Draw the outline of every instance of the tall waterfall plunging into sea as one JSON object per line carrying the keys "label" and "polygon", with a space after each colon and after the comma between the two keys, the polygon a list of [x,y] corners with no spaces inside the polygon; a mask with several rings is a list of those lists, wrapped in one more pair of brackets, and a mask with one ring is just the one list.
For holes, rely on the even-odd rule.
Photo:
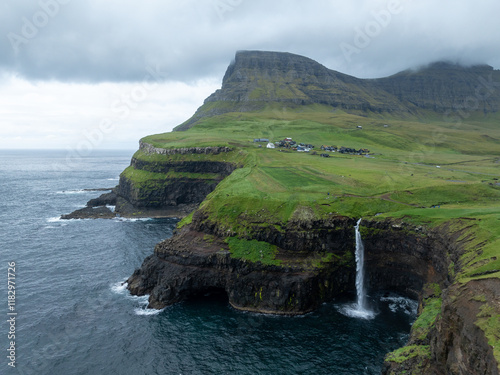
{"label": "tall waterfall plunging into sea", "polygon": [[359,219],[355,227],[356,251],[355,250],[356,266],[356,283],[357,301],[358,311],[366,311],[366,298],[364,282],[364,247],[359,229],[359,226],[362,219]]}
{"label": "tall waterfall plunging into sea", "polygon": [[364,283],[364,247],[359,229],[360,224],[362,219],[360,218],[357,222],[355,228],[355,233],[356,247],[355,251],[356,269],[356,287],[357,301],[356,303],[344,306],[341,310],[346,316],[368,319],[374,318],[376,314],[367,307],[365,286]]}

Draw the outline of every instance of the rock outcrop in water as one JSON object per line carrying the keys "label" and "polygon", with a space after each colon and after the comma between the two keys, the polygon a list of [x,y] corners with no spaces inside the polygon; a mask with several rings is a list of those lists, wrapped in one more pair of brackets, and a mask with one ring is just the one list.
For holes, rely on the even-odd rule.
{"label": "rock outcrop in water", "polygon": [[67,220],[72,219],[108,219],[116,217],[116,214],[107,206],[115,206],[117,201],[117,195],[113,189],[96,189],[99,190],[111,190],[110,192],[102,194],[100,197],[89,200],[84,208],[78,209],[69,214],[63,215],[62,214],[61,219]]}
{"label": "rock outcrop in water", "polygon": [[61,219],[65,220],[78,219],[108,219],[116,217],[116,214],[104,205],[102,206],[89,206],[76,210],[69,214],[63,215],[62,214]]}

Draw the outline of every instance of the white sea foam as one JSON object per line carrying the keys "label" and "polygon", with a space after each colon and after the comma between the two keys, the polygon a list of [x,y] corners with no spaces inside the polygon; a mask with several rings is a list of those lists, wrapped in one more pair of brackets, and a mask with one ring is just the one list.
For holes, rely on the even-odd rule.
{"label": "white sea foam", "polygon": [[80,189],[71,189],[73,190],[69,190],[57,191],[57,194],[78,194],[89,193],[89,191],[88,190]]}
{"label": "white sea foam", "polygon": [[406,314],[411,315],[416,315],[418,308],[418,302],[414,300],[407,298],[399,296],[387,296],[382,298],[381,296],[380,301],[389,303],[388,304],[389,309],[393,312],[402,311]]}
{"label": "white sea foam", "polygon": [[160,314],[163,310],[164,309],[159,310],[155,309],[150,309],[146,307],[146,308],[141,307],[139,308],[134,309],[135,314],[141,316],[147,316],[156,315]]}
{"label": "white sea foam", "polygon": [[121,281],[115,283],[110,286],[110,288],[113,293],[127,297],[127,299],[132,300],[137,307],[134,308],[134,314],[141,316],[147,316],[156,315],[163,311],[164,309],[159,310],[153,309],[148,308],[149,300],[149,295],[139,296],[134,296],[129,293],[127,289],[128,283],[125,281]]}
{"label": "white sea foam", "polygon": [[146,221],[153,220],[150,218],[130,218],[120,217],[116,217],[112,220],[123,222],[131,222],[142,221]]}
{"label": "white sea foam", "polygon": [[145,296],[136,297],[140,305],[141,306],[134,309],[135,314],[141,316],[146,316],[157,315],[161,313],[164,309],[158,310],[156,309],[152,309],[148,308],[149,299],[149,295],[143,295]]}
{"label": "white sea foam", "polygon": [[65,220],[61,219],[61,217],[50,217],[52,218],[48,218],[47,217],[46,222],[50,224],[45,226],[44,225],[44,229],[55,229],[66,226],[68,225],[70,221],[74,221],[77,219],[73,219]]}
{"label": "white sea foam", "polygon": [[128,285],[126,281],[120,281],[122,282],[118,282],[111,285],[111,289],[113,293],[123,295],[127,294],[127,285]]}
{"label": "white sea foam", "polygon": [[108,178],[107,181],[119,181],[119,178]]}
{"label": "white sea foam", "polygon": [[94,219],[86,218],[81,218],[83,219],[77,218],[65,219],[61,219],[61,217],[52,217],[45,220],[49,223],[59,223],[63,226],[64,226],[71,222],[82,221],[82,220],[89,221]]}

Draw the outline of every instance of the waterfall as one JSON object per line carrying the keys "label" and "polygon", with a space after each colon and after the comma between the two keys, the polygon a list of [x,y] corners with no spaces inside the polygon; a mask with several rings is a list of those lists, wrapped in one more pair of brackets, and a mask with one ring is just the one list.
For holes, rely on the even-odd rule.
{"label": "waterfall", "polygon": [[357,307],[360,312],[366,311],[366,298],[364,282],[364,247],[359,229],[359,226],[362,219],[359,219],[355,227],[355,232],[356,248],[355,252],[356,266],[356,281],[357,303]]}
{"label": "waterfall", "polygon": [[356,224],[355,229],[355,235],[356,247],[355,251],[356,269],[356,284],[357,302],[340,307],[340,311],[347,316],[366,319],[370,319],[374,318],[376,314],[368,308],[366,300],[366,294],[364,282],[364,247],[359,229],[360,224],[362,219],[359,219]]}

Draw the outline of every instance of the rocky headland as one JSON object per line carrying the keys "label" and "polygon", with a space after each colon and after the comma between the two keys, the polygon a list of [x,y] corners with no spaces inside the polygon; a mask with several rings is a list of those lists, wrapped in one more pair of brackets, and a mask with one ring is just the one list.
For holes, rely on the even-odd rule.
{"label": "rocky headland", "polygon": [[[238,166],[234,163],[203,160],[157,160],[153,161],[141,160],[133,157],[129,168],[130,174],[122,173],[118,185],[109,192],[87,202],[86,207],[61,216],[61,219],[113,218],[118,216],[123,217],[167,217],[182,218],[191,213],[217,185],[221,180],[232,172]],[[140,145],[140,152],[144,155],[160,155],[164,156],[175,155],[217,155],[221,153],[227,153],[232,150],[227,147],[200,147],[165,149],[155,147],[141,140]],[[138,183],[130,177],[142,173],[147,177]],[[108,206],[114,206],[113,212]]]}
{"label": "rocky headland", "polygon": [[[253,312],[290,315],[304,314],[314,310],[321,304],[345,293],[355,291],[354,226],[357,220],[346,217],[334,217],[327,221],[307,221],[291,222],[280,231],[273,229],[253,233],[250,237],[276,246],[275,265],[235,258],[232,254],[227,239],[233,235],[209,220],[200,212],[196,212],[191,223],[184,226],[171,238],[158,244],[153,252],[127,281],[130,292],[135,295],[149,295],[149,307],[159,309],[195,296],[213,292],[224,292],[234,308]],[[469,224],[466,220],[456,222],[453,227],[444,225],[431,229],[406,223],[402,220],[371,220],[363,220],[361,229],[365,246],[366,276],[370,291],[391,291],[419,300],[419,313],[423,321],[415,325],[408,345],[400,352],[390,353],[386,359],[384,374],[399,374],[409,371],[425,374],[498,374],[497,361],[484,333],[477,324],[484,300],[497,302],[500,292],[500,281],[496,279],[478,280],[465,285],[456,282],[455,277],[462,267],[460,260],[468,245],[467,241],[459,241]],[[489,308],[498,309],[494,304]]]}
{"label": "rocky headland", "polygon": [[[154,251],[128,279],[128,288],[133,295],[149,295],[149,307],[159,309],[197,295],[213,292],[225,293],[233,308],[253,312],[288,315],[305,314],[339,295],[355,291],[355,227],[360,204],[376,206],[362,221],[360,229],[365,246],[366,281],[370,291],[392,291],[419,300],[419,317],[413,325],[408,345],[386,355],[383,374],[498,374],[499,362],[499,268],[482,266],[498,261],[484,247],[494,240],[484,235],[482,227],[494,227],[496,217],[459,214],[449,218],[413,216],[409,213],[391,216],[397,210],[423,209],[427,198],[412,171],[403,177],[411,182],[403,193],[399,186],[363,196],[343,191],[346,185],[361,189],[374,181],[350,178],[361,161],[353,157],[340,159],[338,169],[344,161],[354,163],[331,178],[317,166],[321,161],[297,167],[282,154],[257,153],[251,138],[279,133],[279,122],[289,114],[276,108],[285,108],[307,119],[306,111],[327,120],[339,111],[357,116],[344,118],[356,125],[361,118],[380,127],[375,138],[355,130],[323,129],[321,134],[334,141],[349,132],[349,139],[376,142],[387,139],[390,149],[406,154],[421,133],[408,125],[418,136],[407,136],[406,130],[395,138],[386,130],[388,118],[416,120],[429,114],[441,118],[462,109],[488,119],[499,110],[500,95],[494,83],[500,80],[499,72],[487,66],[462,67],[448,63],[440,63],[375,80],[359,79],[333,71],[310,59],[288,53],[240,51],[227,70],[221,88],[212,94],[190,119],[176,129],[185,131],[194,138],[162,135],[146,137],[113,191],[87,203],[87,207],[63,218],[139,216],[184,218],[172,237],[156,245]],[[440,188],[444,178],[439,176],[426,186],[441,204],[451,193]],[[269,111],[265,130],[260,133],[244,113],[260,114]],[[486,186],[480,180],[478,193],[497,200],[494,183]],[[221,134],[237,134],[235,127],[246,121],[251,125],[235,140],[221,139]],[[307,136],[317,129],[292,118],[286,126],[299,126]],[[398,178],[388,163],[376,180]],[[468,202],[470,182],[451,203]],[[483,98],[473,110],[464,107],[479,91]],[[453,134],[447,125],[440,132],[442,144]],[[203,141],[215,126],[221,126],[213,141]],[[406,172],[407,164],[396,160],[398,176]],[[420,180],[429,179],[432,174],[426,170],[420,173]],[[497,138],[482,136],[485,141],[497,145]],[[272,179],[271,192],[265,189]],[[462,154],[474,152],[467,148]]]}

